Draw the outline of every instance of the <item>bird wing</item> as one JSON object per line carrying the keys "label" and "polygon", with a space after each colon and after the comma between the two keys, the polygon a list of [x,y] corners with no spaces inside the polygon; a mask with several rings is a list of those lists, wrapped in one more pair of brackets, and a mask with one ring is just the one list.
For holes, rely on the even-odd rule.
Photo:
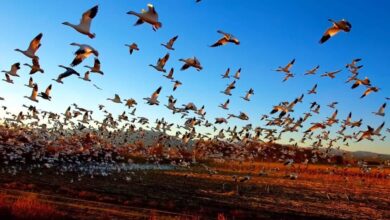
{"label": "bird wing", "polygon": [[92,20],[96,15],[98,11],[98,5],[95,6],[87,11],[83,13],[80,23],[80,24],[85,26],[89,28]]}
{"label": "bird wing", "polygon": [[36,83],[35,86],[33,88],[31,97],[32,99],[36,99],[36,98],[38,94],[38,86]]}
{"label": "bird wing", "polygon": [[28,50],[31,50],[34,54],[38,49],[41,46],[40,41],[43,35],[42,33],[41,33],[37,35],[30,43]]}

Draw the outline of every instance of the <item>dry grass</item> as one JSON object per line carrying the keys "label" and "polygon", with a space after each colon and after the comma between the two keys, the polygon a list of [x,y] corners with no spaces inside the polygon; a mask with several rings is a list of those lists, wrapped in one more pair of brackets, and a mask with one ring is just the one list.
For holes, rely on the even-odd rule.
{"label": "dry grass", "polygon": [[4,219],[8,218],[15,219],[38,219],[47,220],[56,219],[60,219],[64,217],[64,215],[54,207],[48,204],[41,202],[38,198],[36,194],[31,193],[30,195],[21,197],[14,200],[10,198],[5,195],[0,195],[0,216],[6,217]]}

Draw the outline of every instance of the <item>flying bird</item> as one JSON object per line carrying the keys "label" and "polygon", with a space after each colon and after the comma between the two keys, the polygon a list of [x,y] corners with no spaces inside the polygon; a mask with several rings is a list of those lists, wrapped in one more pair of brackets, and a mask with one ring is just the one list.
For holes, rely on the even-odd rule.
{"label": "flying bird", "polygon": [[172,80],[175,78],[173,78],[174,70],[175,69],[171,68],[168,74],[169,75],[162,75],[165,77]]}
{"label": "flying bird", "polygon": [[339,21],[338,22],[331,19],[327,19],[334,24],[331,26],[333,27],[328,28],[320,40],[320,44],[322,44],[341,31],[347,32],[351,32],[350,31],[352,27],[351,22],[350,24],[347,20],[343,19]]}
{"label": "flying bird", "polygon": [[182,71],[188,69],[189,67],[193,67],[194,68],[198,71],[202,70],[204,68],[201,65],[199,60],[195,57],[191,58],[183,59],[179,59],[179,61],[181,61],[185,63],[181,68]]}
{"label": "flying bird", "polygon": [[5,79],[2,80],[8,83],[13,84],[13,81],[9,75],[10,74],[5,73]]}
{"label": "flying bird", "polygon": [[89,77],[90,76],[90,72],[88,71],[86,71],[84,75],[84,77],[78,77],[81,79],[85,81],[91,81]]}
{"label": "flying bird", "polygon": [[85,44],[71,43],[70,45],[74,46],[78,46],[79,48],[75,53],[76,57],[73,60],[71,64],[71,66],[75,66],[81,63],[81,62],[92,54],[96,55],[94,56],[99,56],[99,55],[98,51],[93,48],[92,46]]}
{"label": "flying bird", "polygon": [[385,116],[385,113],[386,103],[385,103],[381,105],[377,112],[373,112],[373,114],[380,116],[383,116],[381,117]]}
{"label": "flying bird", "polygon": [[95,38],[96,34],[90,32],[91,23],[93,19],[97,14],[98,10],[98,4],[82,14],[82,17],[79,24],[78,25],[72,24],[68,22],[63,22],[62,24],[69,26],[73,28],[80,33],[86,35],[90,38],[92,39]]}
{"label": "flying bird", "polygon": [[209,47],[216,47],[224,45],[228,43],[233,43],[237,45],[241,44],[240,43],[240,41],[235,37],[231,34],[223,32],[224,31],[218,30],[217,33],[219,33],[223,35],[224,36],[212,45]]}
{"label": "flying bird", "polygon": [[51,97],[50,94],[52,87],[52,85],[50,84],[45,91],[46,92],[41,92],[38,96],[44,99],[51,101]]}
{"label": "flying bird", "polygon": [[30,67],[31,69],[29,74],[32,75],[36,73],[37,72],[45,73],[44,72],[44,71],[40,66],[39,62],[39,58],[38,57],[34,57],[32,60],[32,64],[34,65],[29,65],[31,64],[26,63],[23,65]]}
{"label": "flying bird", "polygon": [[107,100],[109,100],[115,103],[122,103],[120,96],[117,94],[115,94],[114,98],[107,98]]}
{"label": "flying bird", "polygon": [[59,65],[59,67],[64,68],[66,71],[65,72],[58,75],[57,79],[51,79],[59,83],[63,84],[63,79],[72,75],[76,75],[79,76],[81,75],[72,68],[61,65]]}
{"label": "flying bird", "polygon": [[100,60],[96,57],[95,56],[94,62],[94,66],[92,67],[87,65],[83,66],[90,69],[90,72],[94,73],[98,73],[102,75],[104,75],[104,74],[101,70]]}
{"label": "flying bird", "polygon": [[174,50],[173,46],[178,37],[178,35],[175,36],[169,40],[166,44],[160,44],[165,47],[169,50]]}
{"label": "flying bird", "polygon": [[290,61],[287,65],[283,67],[281,66],[277,67],[279,68],[275,70],[279,72],[290,73],[290,68],[294,65],[295,61],[295,57],[294,59]]}
{"label": "flying bird", "polygon": [[307,72],[303,75],[314,75],[320,67],[320,65],[318,65],[312,69],[305,71]]}
{"label": "flying bird", "polygon": [[32,100],[30,101],[38,102],[37,98],[38,92],[38,86],[39,85],[35,84],[32,90],[32,92],[31,96],[25,96],[25,98]]}
{"label": "flying bird", "polygon": [[129,53],[132,54],[134,50],[139,51],[138,45],[135,43],[131,43],[133,44],[128,45],[130,44],[125,44],[125,46],[129,48]]}
{"label": "flying bird", "polygon": [[164,68],[166,63],[168,60],[170,56],[168,52],[163,58],[159,58],[157,61],[156,65],[149,64],[149,66],[153,67],[154,68],[158,71],[163,72],[165,73],[166,71]]}
{"label": "flying bird", "polygon": [[380,89],[377,87],[368,87],[360,98],[363,98],[369,94],[373,92],[378,92]]}
{"label": "flying bird", "polygon": [[338,71],[326,72],[320,76],[323,77],[328,77],[332,79],[334,79],[336,74],[340,73],[342,71],[340,70],[336,70]]}
{"label": "flying bird", "polygon": [[21,77],[17,74],[17,73],[20,68],[20,63],[18,62],[19,63],[15,63],[10,67],[12,68],[8,71],[3,71],[5,70],[1,71],[8,74],[11,76]]}
{"label": "flying bird", "polygon": [[162,88],[161,85],[151,96],[143,99],[147,101],[147,104],[152,105],[159,105],[159,101],[157,100]]}
{"label": "flying bird", "polygon": [[40,47],[41,45],[40,41],[41,41],[43,35],[44,34],[40,33],[31,41],[29,46],[27,50],[23,50],[25,51],[19,49],[15,49],[15,51],[21,52],[23,54],[28,57],[34,59],[32,58],[37,58],[37,56],[35,54]]}
{"label": "flying bird", "polygon": [[143,10],[141,11],[143,12],[139,13],[132,11],[127,12],[127,14],[134,15],[137,17],[138,17],[138,19],[134,25],[140,25],[144,23],[144,22],[148,23],[152,25],[154,31],[155,31],[162,27],[162,23],[158,21],[158,14],[152,4],[149,4],[147,5],[148,9],[147,11]]}

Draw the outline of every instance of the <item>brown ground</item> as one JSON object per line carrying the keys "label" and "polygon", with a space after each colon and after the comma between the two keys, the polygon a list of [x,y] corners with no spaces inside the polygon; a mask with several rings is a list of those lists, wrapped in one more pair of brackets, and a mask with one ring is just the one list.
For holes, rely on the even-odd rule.
{"label": "brown ground", "polygon": [[[31,196],[31,192],[35,192],[34,197],[44,204],[48,204],[60,211],[64,218],[87,219],[216,219],[219,214],[220,219],[285,219],[390,219],[390,169],[374,169],[368,174],[362,174],[358,168],[341,169],[330,166],[311,165],[307,168],[303,166],[290,168],[286,168],[279,164],[271,163],[242,164],[229,162],[222,164],[210,164],[207,171],[202,165],[190,170],[186,169],[170,171],[135,171],[131,174],[117,174],[107,177],[83,177],[79,182],[76,174],[56,175],[54,170],[48,169],[41,169],[42,175],[35,171],[31,174],[27,172],[20,172],[15,176],[8,174],[0,173],[0,182],[1,190],[0,203],[11,203],[21,197]],[[250,180],[243,183],[237,183],[233,180],[232,175],[237,175],[239,179],[247,175],[251,176]],[[292,172],[298,173],[298,179],[294,180],[284,177]],[[261,169],[265,170],[266,175],[258,175]],[[126,177],[132,178],[126,182]],[[74,178],[73,184],[69,181]]]}

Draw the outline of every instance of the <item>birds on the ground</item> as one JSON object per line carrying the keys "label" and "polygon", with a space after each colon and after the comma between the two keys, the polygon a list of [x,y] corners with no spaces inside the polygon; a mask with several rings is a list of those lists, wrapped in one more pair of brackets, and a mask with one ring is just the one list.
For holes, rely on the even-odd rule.
{"label": "birds on the ground", "polygon": [[97,15],[98,9],[98,4],[87,11],[83,13],[79,24],[78,25],[72,24],[68,22],[63,22],[62,24],[66,25],[71,27],[80,33],[86,35],[90,38],[92,39],[95,38],[96,34],[90,32],[91,24],[91,23],[93,19]]}
{"label": "birds on the ground", "polygon": [[343,19],[339,21],[335,21],[332,19],[327,19],[333,24],[332,27],[328,28],[323,35],[320,40],[320,42],[321,44],[325,42],[335,35],[341,31],[347,32],[351,32],[350,31],[352,27],[351,22],[350,24],[347,20]]}
{"label": "birds on the ground", "polygon": [[157,20],[159,20],[158,15],[158,14],[152,4],[149,4],[147,5],[148,9],[147,11],[143,10],[139,13],[132,11],[127,12],[127,14],[134,15],[137,17],[138,17],[138,19],[134,25],[140,25],[144,23],[144,22],[148,23],[152,25],[154,31],[155,31],[162,27],[162,23]]}
{"label": "birds on the ground", "polygon": [[228,43],[233,43],[237,45],[241,44],[240,43],[240,42],[236,37],[231,34],[224,32],[220,30],[218,30],[217,33],[219,33],[223,35],[223,37],[209,47],[215,47],[224,45]]}

